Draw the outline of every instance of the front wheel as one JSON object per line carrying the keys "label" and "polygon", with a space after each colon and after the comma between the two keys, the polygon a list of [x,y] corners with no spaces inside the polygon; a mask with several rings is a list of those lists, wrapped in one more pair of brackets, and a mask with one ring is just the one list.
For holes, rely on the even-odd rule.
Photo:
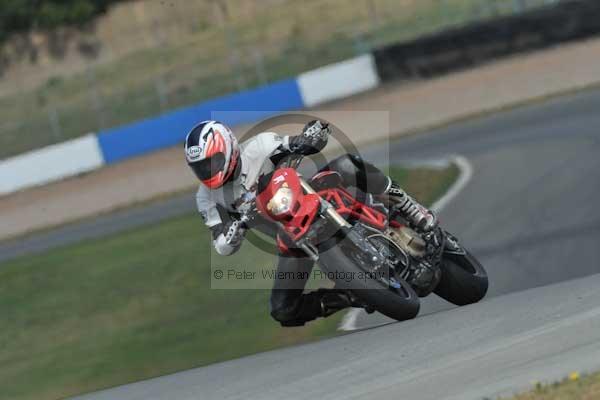
{"label": "front wheel", "polygon": [[[401,321],[415,318],[419,312],[420,302],[419,298],[409,284],[401,278],[390,272],[391,282],[374,278],[360,279],[369,270],[361,266],[360,254],[352,252],[352,243],[346,246],[338,244],[321,253],[319,263],[322,269],[326,272],[338,277],[335,281],[337,288],[350,291],[364,303],[390,318]],[[351,276],[356,279],[343,279]]]}
{"label": "front wheel", "polygon": [[484,268],[472,254],[465,250],[464,254],[444,253],[441,264],[442,272],[442,277],[434,292],[434,293],[453,304],[461,306],[476,303],[483,299],[487,292],[488,288],[488,277]]}

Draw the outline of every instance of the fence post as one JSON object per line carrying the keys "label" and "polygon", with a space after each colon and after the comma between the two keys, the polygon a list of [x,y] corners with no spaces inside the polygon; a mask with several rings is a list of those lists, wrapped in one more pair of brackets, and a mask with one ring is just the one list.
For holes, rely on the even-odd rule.
{"label": "fence post", "polygon": [[257,76],[260,84],[263,85],[267,83],[268,79],[265,67],[264,57],[261,51],[257,46],[252,51]]}
{"label": "fence post", "polygon": [[489,16],[496,16],[498,15],[500,10],[498,8],[496,0],[481,0],[484,4],[482,8],[482,9],[486,9],[486,12],[484,12],[484,15]]}
{"label": "fence post", "polygon": [[513,0],[513,9],[514,13],[520,13],[524,11],[527,7],[527,1],[525,0]]}
{"label": "fence post", "polygon": [[53,107],[48,108],[48,112],[49,124],[55,140],[56,142],[60,142],[63,138],[60,122],[59,116],[57,110]]}
{"label": "fence post", "polygon": [[213,0],[213,4],[217,21],[224,32],[225,36],[225,44],[228,50],[230,50],[228,60],[230,65],[231,71],[234,76],[237,88],[240,91],[246,87],[246,83],[240,67],[239,58],[239,50],[237,47],[237,42],[234,31],[231,28],[229,23],[230,19],[229,9],[226,1],[222,0]]}
{"label": "fence post", "polygon": [[229,60],[231,68],[231,71],[234,77],[238,91],[241,91],[246,88],[246,82],[242,70],[240,66],[239,58],[239,54],[237,50],[233,50],[229,56]]}
{"label": "fence post", "polygon": [[159,102],[160,111],[163,112],[167,110],[169,105],[168,102],[168,91],[162,74],[157,77],[155,81],[155,87],[157,95]]}
{"label": "fence post", "polygon": [[93,110],[97,117],[98,129],[99,131],[107,127],[107,123],[105,115],[104,109],[101,98],[99,94],[96,86],[96,82],[95,73],[93,68],[90,64],[86,70],[86,75],[88,82],[90,100]]}
{"label": "fence post", "polygon": [[368,13],[371,27],[372,30],[375,30],[379,25],[379,19],[377,9],[375,2],[375,0],[366,0]]}
{"label": "fence post", "polygon": [[369,52],[371,47],[370,43],[366,40],[362,32],[357,32],[352,36],[354,51],[355,55],[361,55]]}

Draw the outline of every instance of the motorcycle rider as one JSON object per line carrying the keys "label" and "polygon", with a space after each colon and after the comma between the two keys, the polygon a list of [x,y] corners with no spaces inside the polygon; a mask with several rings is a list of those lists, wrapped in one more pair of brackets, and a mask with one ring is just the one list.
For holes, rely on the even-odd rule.
{"label": "motorcycle rider", "polygon": [[[327,143],[330,130],[328,123],[316,120],[307,123],[299,136],[282,136],[272,132],[263,132],[239,144],[229,127],[217,121],[202,121],[187,134],[185,145],[187,163],[201,182],[196,197],[198,210],[207,226],[212,231],[213,245],[219,255],[229,256],[240,249],[247,227],[239,221],[239,215],[253,206],[258,181],[261,176],[273,171],[280,157],[290,154],[310,155],[321,151]],[[299,326],[318,317],[325,317],[347,307],[363,307],[351,293],[335,289],[321,289],[304,294],[304,287],[314,264],[303,252],[293,249],[284,251],[280,249],[276,276],[301,276],[307,279],[293,282],[285,279],[275,279],[270,300],[271,316],[283,326]],[[391,204],[390,211],[401,215],[416,228],[425,231],[433,229],[437,223],[434,214],[416,202],[385,174],[356,155],[344,154],[331,162],[323,169],[339,172],[346,186],[353,186],[364,192],[386,200]]]}

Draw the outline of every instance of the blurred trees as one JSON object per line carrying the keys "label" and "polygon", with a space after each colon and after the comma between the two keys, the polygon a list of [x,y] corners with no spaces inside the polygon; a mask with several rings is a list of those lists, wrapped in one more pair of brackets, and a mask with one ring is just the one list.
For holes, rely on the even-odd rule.
{"label": "blurred trees", "polygon": [[34,29],[46,30],[65,25],[75,26],[83,24],[91,20],[98,15],[105,12],[110,4],[117,2],[126,0],[0,0],[0,42],[6,40],[9,35],[20,32],[25,32]]}

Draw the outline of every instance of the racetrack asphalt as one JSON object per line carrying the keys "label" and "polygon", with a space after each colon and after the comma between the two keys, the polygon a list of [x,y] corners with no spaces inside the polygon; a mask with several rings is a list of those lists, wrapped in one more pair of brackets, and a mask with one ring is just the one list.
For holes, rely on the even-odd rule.
{"label": "racetrack asphalt", "polygon": [[[386,398],[437,399],[478,399],[504,394],[528,386],[534,380],[559,378],[574,369],[581,371],[600,367],[600,275],[600,249],[600,212],[597,206],[600,190],[600,91],[589,91],[464,122],[366,149],[361,154],[371,160],[387,158],[395,162],[408,162],[457,154],[465,156],[473,166],[473,179],[441,214],[442,225],[461,239],[483,263],[490,275],[490,293],[482,303],[462,308],[455,308],[433,297],[425,299],[422,314],[415,320],[376,327],[316,343],[269,352],[83,396],[87,399],[309,399]],[[179,198],[122,214],[118,219],[122,229],[158,220],[168,213],[189,212],[194,202]],[[111,233],[115,229],[106,225],[111,219],[100,219],[100,224],[89,221],[84,233],[90,237]],[[360,327],[384,324],[386,319],[374,316],[360,319]],[[77,239],[63,229],[62,243]],[[34,246],[21,243],[21,253]]]}
{"label": "racetrack asphalt", "polygon": [[[600,187],[600,91],[590,91],[452,126],[443,130],[393,143],[390,148],[390,159],[397,162],[412,160],[416,154],[420,158],[435,158],[457,152],[470,160],[474,173],[471,182],[441,213],[441,224],[456,235],[482,262],[488,271],[490,279],[489,297],[558,282],[600,272],[600,210],[597,205]],[[424,301],[421,314],[447,309],[451,306],[433,295]],[[378,315],[367,317],[364,313],[358,321],[359,328],[390,321]],[[363,153],[367,156],[379,149],[366,149]]]}
{"label": "racetrack asphalt", "polygon": [[259,354],[102,391],[76,398],[82,400],[149,400],[259,399],[268,400],[295,399],[316,400],[361,399],[480,400],[507,394],[526,388],[536,381],[561,378],[571,371],[588,371],[600,367],[600,290],[600,274],[591,277],[497,297],[479,304],[428,315],[409,321],[381,326],[318,342]]}

